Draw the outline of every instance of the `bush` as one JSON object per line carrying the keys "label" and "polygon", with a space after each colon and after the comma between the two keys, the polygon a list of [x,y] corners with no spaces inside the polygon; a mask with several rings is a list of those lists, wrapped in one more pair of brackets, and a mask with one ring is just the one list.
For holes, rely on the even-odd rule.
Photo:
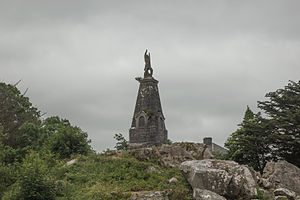
{"label": "bush", "polygon": [[50,169],[45,161],[41,159],[39,154],[35,152],[32,152],[26,156],[21,166],[20,167],[20,171],[18,175],[18,180],[12,186],[10,192],[6,193],[3,199],[20,200],[54,200],[56,196],[55,185],[54,181],[50,173]]}
{"label": "bush", "polygon": [[78,127],[72,126],[68,120],[64,120],[57,117],[51,117],[46,119],[43,123],[43,130],[45,133],[45,135],[49,135],[47,140],[45,143],[45,148],[58,155],[62,158],[69,158],[73,154],[79,154],[86,155],[92,151],[89,143],[92,142],[88,138],[87,133],[83,131]]}

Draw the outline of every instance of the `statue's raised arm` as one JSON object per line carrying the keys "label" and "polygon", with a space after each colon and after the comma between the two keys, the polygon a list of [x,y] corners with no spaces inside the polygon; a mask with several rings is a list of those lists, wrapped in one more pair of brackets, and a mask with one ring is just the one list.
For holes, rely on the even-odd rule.
{"label": "statue's raised arm", "polygon": [[146,49],[144,56],[145,63],[144,74],[144,78],[148,77],[152,77],[153,71],[152,66],[151,68],[150,53],[147,54],[148,51]]}

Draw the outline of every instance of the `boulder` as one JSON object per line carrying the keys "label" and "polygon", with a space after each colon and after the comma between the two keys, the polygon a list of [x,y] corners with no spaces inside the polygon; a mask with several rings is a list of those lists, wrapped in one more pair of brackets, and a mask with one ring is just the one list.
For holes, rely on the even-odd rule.
{"label": "boulder", "polygon": [[129,199],[132,200],[169,200],[169,193],[166,191],[156,191],[154,192],[140,192],[133,194],[131,198]]}
{"label": "boulder", "polygon": [[213,192],[208,190],[204,190],[196,188],[193,192],[193,196],[194,200],[226,200],[225,198]]}
{"label": "boulder", "polygon": [[205,159],[203,160],[198,160],[186,161],[181,164],[180,168],[184,173],[188,181],[191,185],[193,189],[208,190],[230,199],[251,199],[257,196],[256,186],[256,182],[251,171],[247,166],[241,165],[233,161],[218,160],[212,159]]}
{"label": "boulder", "polygon": [[197,159],[198,160],[208,158],[213,158],[213,156],[209,149],[207,149],[205,144],[199,143],[194,143],[183,142],[179,143],[174,143],[171,145],[164,144],[160,146],[156,146],[145,148],[139,148],[130,150],[129,153],[136,158],[141,161],[145,161],[156,160],[163,166],[170,167],[179,167],[182,162],[189,160],[193,160]]}
{"label": "boulder", "polygon": [[296,194],[300,196],[300,169],[294,165],[286,161],[280,160],[282,161],[274,162],[268,162],[265,167],[262,175],[264,184],[263,185],[267,188],[271,188],[276,189],[281,188],[285,188],[296,193]]}

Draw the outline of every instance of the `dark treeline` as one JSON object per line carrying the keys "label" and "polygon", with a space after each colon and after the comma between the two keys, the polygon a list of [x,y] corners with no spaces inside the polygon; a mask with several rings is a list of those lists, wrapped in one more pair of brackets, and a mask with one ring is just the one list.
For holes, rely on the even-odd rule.
{"label": "dark treeline", "polygon": [[266,94],[267,101],[258,101],[258,107],[263,112],[254,113],[247,107],[243,120],[239,125],[238,130],[231,134],[225,145],[229,150],[227,157],[229,159],[235,160],[241,164],[246,164],[261,172],[268,161],[273,160],[283,159],[299,167],[300,167],[300,82],[296,82],[290,81],[289,84],[282,89],[279,89],[274,92],[270,92]]}
{"label": "dark treeline", "polygon": [[54,180],[49,179],[51,172],[51,166],[56,166],[58,162],[63,159],[69,158],[73,155],[80,154],[86,155],[92,151],[87,133],[83,131],[78,127],[72,126],[68,120],[60,118],[56,116],[43,119],[41,117],[41,112],[36,108],[32,104],[27,97],[18,90],[15,85],[0,83],[0,198],[9,199],[54,199],[56,195],[54,188]]}

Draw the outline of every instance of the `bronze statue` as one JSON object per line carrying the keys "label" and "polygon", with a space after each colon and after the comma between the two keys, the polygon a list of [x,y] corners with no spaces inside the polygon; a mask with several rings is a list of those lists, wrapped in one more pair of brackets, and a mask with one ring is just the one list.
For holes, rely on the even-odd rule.
{"label": "bronze statue", "polygon": [[144,74],[144,78],[148,77],[152,77],[153,73],[153,68],[152,70],[150,59],[150,54],[151,53],[147,54],[147,50],[146,49],[144,56],[145,63]]}

